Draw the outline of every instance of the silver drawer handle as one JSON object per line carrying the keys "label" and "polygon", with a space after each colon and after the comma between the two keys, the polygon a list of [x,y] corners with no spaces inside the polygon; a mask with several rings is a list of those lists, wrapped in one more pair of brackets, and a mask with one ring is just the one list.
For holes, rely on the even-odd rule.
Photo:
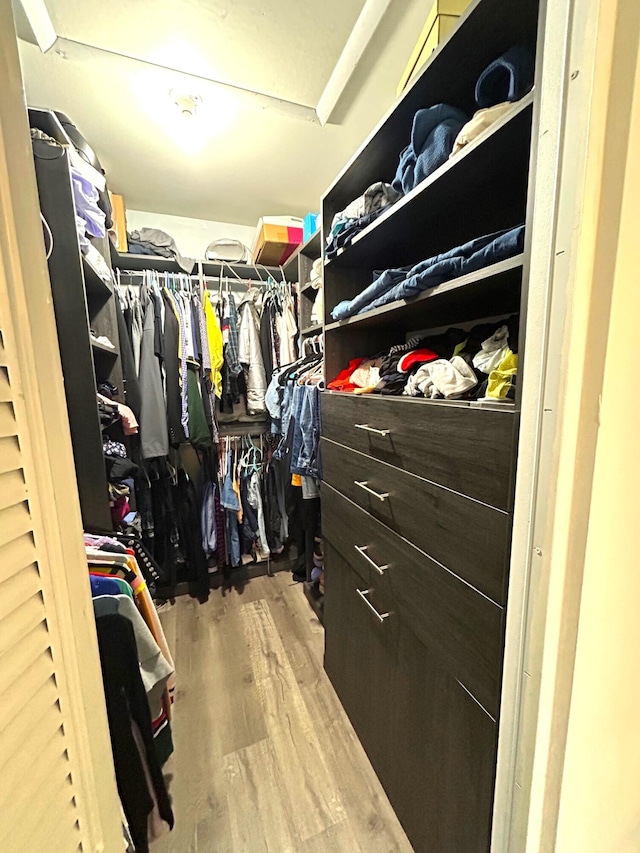
{"label": "silver drawer handle", "polygon": [[368,481],[354,481],[355,486],[356,485],[365,491],[379,499],[381,501],[385,501],[389,497],[390,493],[380,493],[368,487]]}
{"label": "silver drawer handle", "polygon": [[385,437],[391,433],[391,429],[378,429],[371,426],[367,424],[354,424],[355,428],[361,429]]}
{"label": "silver drawer handle", "polygon": [[356,591],[360,597],[375,616],[382,624],[391,614],[388,612],[380,614],[375,607],[371,603],[366,596],[372,591],[369,589],[364,590],[356,589]]}
{"label": "silver drawer handle", "polygon": [[356,551],[381,575],[389,568],[389,564],[380,566],[366,553],[368,546],[362,546],[354,545]]}

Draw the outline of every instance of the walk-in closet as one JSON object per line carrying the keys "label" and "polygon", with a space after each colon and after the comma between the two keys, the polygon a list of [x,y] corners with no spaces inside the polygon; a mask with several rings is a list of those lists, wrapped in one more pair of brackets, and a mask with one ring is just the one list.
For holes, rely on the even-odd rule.
{"label": "walk-in closet", "polygon": [[279,2],[0,0],[0,679],[1,851],[15,853],[621,853],[639,850],[637,705],[638,577],[632,513],[639,470],[632,447],[640,422],[631,390],[638,353],[634,231],[637,220],[640,12],[633,0],[286,0]]}

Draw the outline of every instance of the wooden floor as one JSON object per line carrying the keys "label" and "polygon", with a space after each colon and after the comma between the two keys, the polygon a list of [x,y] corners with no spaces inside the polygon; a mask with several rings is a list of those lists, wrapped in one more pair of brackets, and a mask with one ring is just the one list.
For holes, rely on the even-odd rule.
{"label": "wooden floor", "polygon": [[251,581],[241,593],[215,591],[204,606],[184,596],[162,610],[161,619],[175,658],[178,682],[173,724],[175,752],[165,767],[176,820],[175,829],[152,844],[152,853],[385,853],[412,850],[322,667],[323,632],[299,585],[293,585],[288,571]]}

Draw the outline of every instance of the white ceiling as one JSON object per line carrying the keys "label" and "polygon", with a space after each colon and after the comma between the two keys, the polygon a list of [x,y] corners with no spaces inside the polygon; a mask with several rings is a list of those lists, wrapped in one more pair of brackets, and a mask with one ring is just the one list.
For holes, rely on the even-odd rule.
{"label": "white ceiling", "polygon": [[[314,108],[327,83],[365,0],[190,0],[110,0],[108,4],[83,0],[46,0],[59,41],[46,55],[27,41],[19,43],[29,105],[55,108],[68,114],[98,153],[113,191],[122,193],[129,208],[254,225],[259,215],[283,213],[301,214],[318,208],[319,196],[353,150],[353,138],[338,125],[321,126],[310,119],[313,110],[292,109],[209,82],[208,78]],[[202,97],[195,121],[183,121],[172,103],[171,90]],[[344,97],[354,97],[353,87]]]}
{"label": "white ceiling", "polygon": [[65,38],[157,63],[312,106],[316,104],[364,4],[364,0],[215,0],[113,0],[106,2],[82,0],[48,0],[47,5],[57,34]]}

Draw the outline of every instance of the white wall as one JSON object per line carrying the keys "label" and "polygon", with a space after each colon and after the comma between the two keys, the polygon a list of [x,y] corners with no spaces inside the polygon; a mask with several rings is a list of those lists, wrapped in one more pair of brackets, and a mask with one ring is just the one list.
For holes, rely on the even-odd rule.
{"label": "white wall", "polygon": [[[533,529],[530,537],[531,583],[522,658],[529,686],[521,696],[522,729],[536,736],[520,738],[514,773],[516,821],[526,831],[492,850],[539,853],[636,853],[640,850],[640,678],[640,593],[638,509],[640,402],[635,391],[640,345],[636,331],[640,294],[637,287],[637,224],[640,213],[640,167],[636,159],[640,136],[640,6],[636,0],[582,0],[571,8],[568,58],[556,48],[563,71],[571,81],[563,95],[566,125],[559,123],[564,147],[554,170],[537,168],[536,180],[554,177],[559,190],[556,205],[548,214],[552,229],[549,266],[530,278],[538,291],[550,277],[545,375],[540,391],[543,428]],[[569,11],[564,0],[551,0],[546,9],[558,13],[558,33]],[[545,59],[554,55],[552,38],[545,46]],[[553,85],[542,89],[543,103],[553,92]],[[513,711],[503,702],[502,721]],[[525,787],[532,764],[530,793]],[[541,127],[545,139],[555,131]]]}
{"label": "white wall", "polygon": [[255,227],[215,221],[211,221],[136,210],[127,210],[126,215],[128,231],[138,230],[144,227],[158,228],[164,231],[174,238],[181,254],[197,259],[204,259],[206,249],[212,241],[224,238],[239,240],[251,250],[255,234]]}
{"label": "white wall", "polygon": [[[606,221],[618,238],[614,263],[610,322],[599,410],[599,425],[590,508],[573,683],[561,793],[556,850],[560,853],[636,853],[640,848],[640,536],[638,530],[640,467],[638,436],[640,432],[640,403],[635,392],[640,361],[640,338],[637,333],[640,303],[637,273],[637,226],[639,213],[640,167],[636,154],[640,145],[640,63],[636,54],[640,35],[640,12],[635,7],[627,18],[615,50],[618,58],[625,52],[627,63],[624,69],[630,88],[635,73],[635,91],[626,153],[626,134],[620,133],[622,147],[613,152],[618,163],[626,157],[621,210],[609,209]],[[635,0],[619,3],[621,15],[635,5]],[[614,81],[612,98],[624,97]],[[608,197],[616,191],[610,181],[607,186]]]}

